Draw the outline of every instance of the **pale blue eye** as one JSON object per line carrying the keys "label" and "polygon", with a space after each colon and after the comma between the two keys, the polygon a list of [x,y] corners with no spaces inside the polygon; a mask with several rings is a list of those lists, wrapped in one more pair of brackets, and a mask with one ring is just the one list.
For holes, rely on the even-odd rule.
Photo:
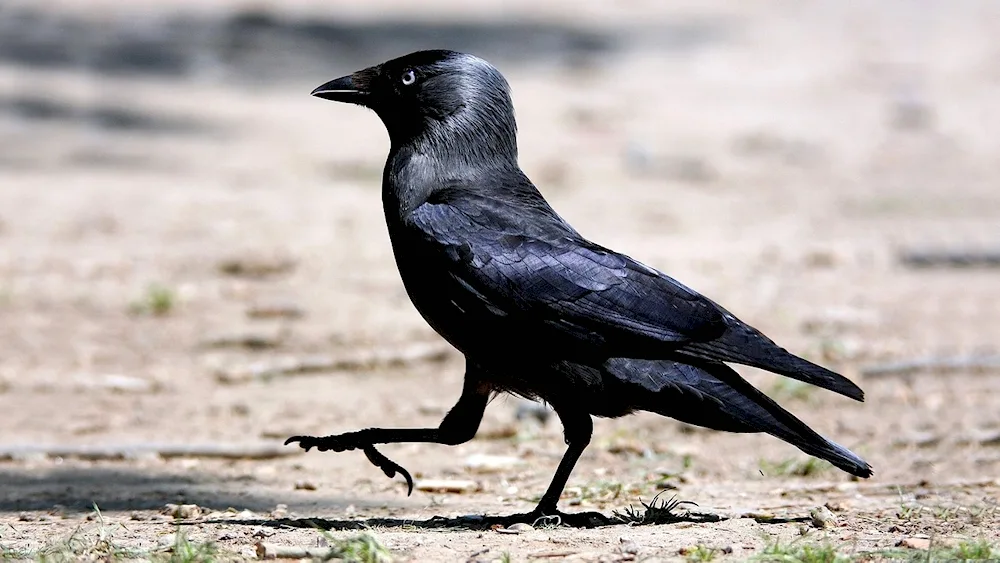
{"label": "pale blue eye", "polygon": [[413,84],[416,80],[415,73],[411,70],[406,70],[402,75],[401,80],[404,85],[408,86]]}

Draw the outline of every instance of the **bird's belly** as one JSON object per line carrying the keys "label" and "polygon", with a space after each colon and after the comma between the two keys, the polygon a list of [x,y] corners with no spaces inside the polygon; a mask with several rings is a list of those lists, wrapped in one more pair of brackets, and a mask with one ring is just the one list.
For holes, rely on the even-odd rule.
{"label": "bird's belly", "polygon": [[496,345],[503,345],[504,333],[494,320],[463,304],[450,290],[449,286],[451,282],[443,276],[423,275],[404,277],[404,285],[414,306],[429,325],[444,338],[463,353],[470,353],[481,347],[485,338],[493,338]]}
{"label": "bird's belly", "polygon": [[400,261],[399,266],[405,289],[412,303],[428,324],[446,340],[467,356],[492,355],[501,350],[524,349],[528,343],[523,332],[526,327],[514,327],[513,322],[500,311],[488,308],[487,304],[464,288],[448,273],[444,266],[428,261],[416,264]]}

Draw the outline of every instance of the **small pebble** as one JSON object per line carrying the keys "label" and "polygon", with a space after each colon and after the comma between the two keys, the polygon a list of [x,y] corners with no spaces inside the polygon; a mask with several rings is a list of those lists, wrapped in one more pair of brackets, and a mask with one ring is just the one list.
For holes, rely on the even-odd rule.
{"label": "small pebble", "polygon": [[202,513],[202,508],[195,504],[183,504],[179,505],[175,504],[167,504],[162,512],[176,519],[186,520],[199,517]]}
{"label": "small pebble", "polygon": [[620,544],[619,549],[623,554],[632,555],[637,555],[640,549],[638,545],[632,540],[628,538],[624,537],[620,537],[619,540]]}
{"label": "small pebble", "polygon": [[809,511],[811,522],[814,527],[822,529],[830,527],[837,523],[837,517],[830,509],[825,506],[818,506]]}
{"label": "small pebble", "polygon": [[476,482],[468,480],[449,480],[425,479],[417,482],[415,488],[420,491],[427,492],[450,493],[456,493],[458,494],[477,491],[480,488]]}
{"label": "small pebble", "polygon": [[912,538],[905,538],[899,541],[896,546],[900,547],[922,550],[927,550],[930,548],[931,542],[929,538],[910,537]]}

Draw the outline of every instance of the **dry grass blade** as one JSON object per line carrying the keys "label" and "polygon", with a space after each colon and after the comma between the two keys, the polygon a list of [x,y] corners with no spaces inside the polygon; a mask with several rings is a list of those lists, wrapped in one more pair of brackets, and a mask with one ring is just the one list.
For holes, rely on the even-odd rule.
{"label": "dry grass blade", "polygon": [[613,511],[613,518],[623,523],[635,525],[658,524],[667,524],[688,520],[690,515],[686,512],[679,514],[675,511],[683,505],[698,506],[694,501],[678,500],[676,495],[665,501],[659,501],[659,496],[663,494],[661,490],[648,504],[639,499],[642,509],[637,509],[630,505],[623,511]]}

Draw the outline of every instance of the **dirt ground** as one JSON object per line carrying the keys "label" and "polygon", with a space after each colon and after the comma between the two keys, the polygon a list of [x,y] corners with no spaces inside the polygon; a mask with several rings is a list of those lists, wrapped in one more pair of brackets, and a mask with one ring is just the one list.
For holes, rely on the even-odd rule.
{"label": "dirt ground", "polygon": [[[235,557],[254,557],[256,542],[313,547],[329,541],[303,519],[316,519],[340,539],[367,527],[401,561],[651,560],[701,557],[684,549],[700,545],[721,559],[745,560],[777,541],[827,544],[853,555],[930,537],[933,542],[999,541],[1000,449],[1000,271],[983,268],[912,268],[899,258],[908,250],[997,251],[1000,238],[1000,9],[994,2],[634,2],[512,3],[466,7],[439,0],[414,13],[411,3],[357,4],[338,12],[319,2],[142,3],[140,8],[66,0],[51,3],[9,2],[0,15],[0,427],[0,543],[6,557],[32,556],[79,538],[91,547],[102,540],[144,556],[171,542],[179,522],[192,543],[210,542]],[[557,419],[541,421],[513,397],[494,400],[476,440],[460,446],[398,445],[381,450],[425,480],[469,481],[464,492],[406,491],[402,479],[388,480],[358,452],[305,454],[280,445],[288,435],[336,433],[369,426],[435,426],[459,395],[464,365],[411,309],[394,267],[380,208],[379,180],[388,142],[373,113],[308,97],[309,89],[333,77],[420,47],[453,46],[494,59],[512,85],[519,123],[522,166],[560,213],[588,237],[659,268],[711,297],[793,351],[839,370],[865,388],[867,402],[858,403],[747,368],[741,372],[822,433],[862,454],[876,469],[873,479],[858,482],[769,436],[714,433],[648,414],[596,422],[595,437],[569,481],[564,510],[622,511],[663,492],[718,518],[660,525],[497,532],[470,516],[526,512],[542,493],[564,449]],[[902,374],[872,373],[872,366],[924,358],[974,358],[992,355],[994,364]],[[826,504],[837,518],[825,529],[811,523],[809,512]],[[275,375],[273,367],[314,362],[318,370]],[[242,449],[254,460],[218,457]],[[199,506],[173,514],[166,504]]]}

